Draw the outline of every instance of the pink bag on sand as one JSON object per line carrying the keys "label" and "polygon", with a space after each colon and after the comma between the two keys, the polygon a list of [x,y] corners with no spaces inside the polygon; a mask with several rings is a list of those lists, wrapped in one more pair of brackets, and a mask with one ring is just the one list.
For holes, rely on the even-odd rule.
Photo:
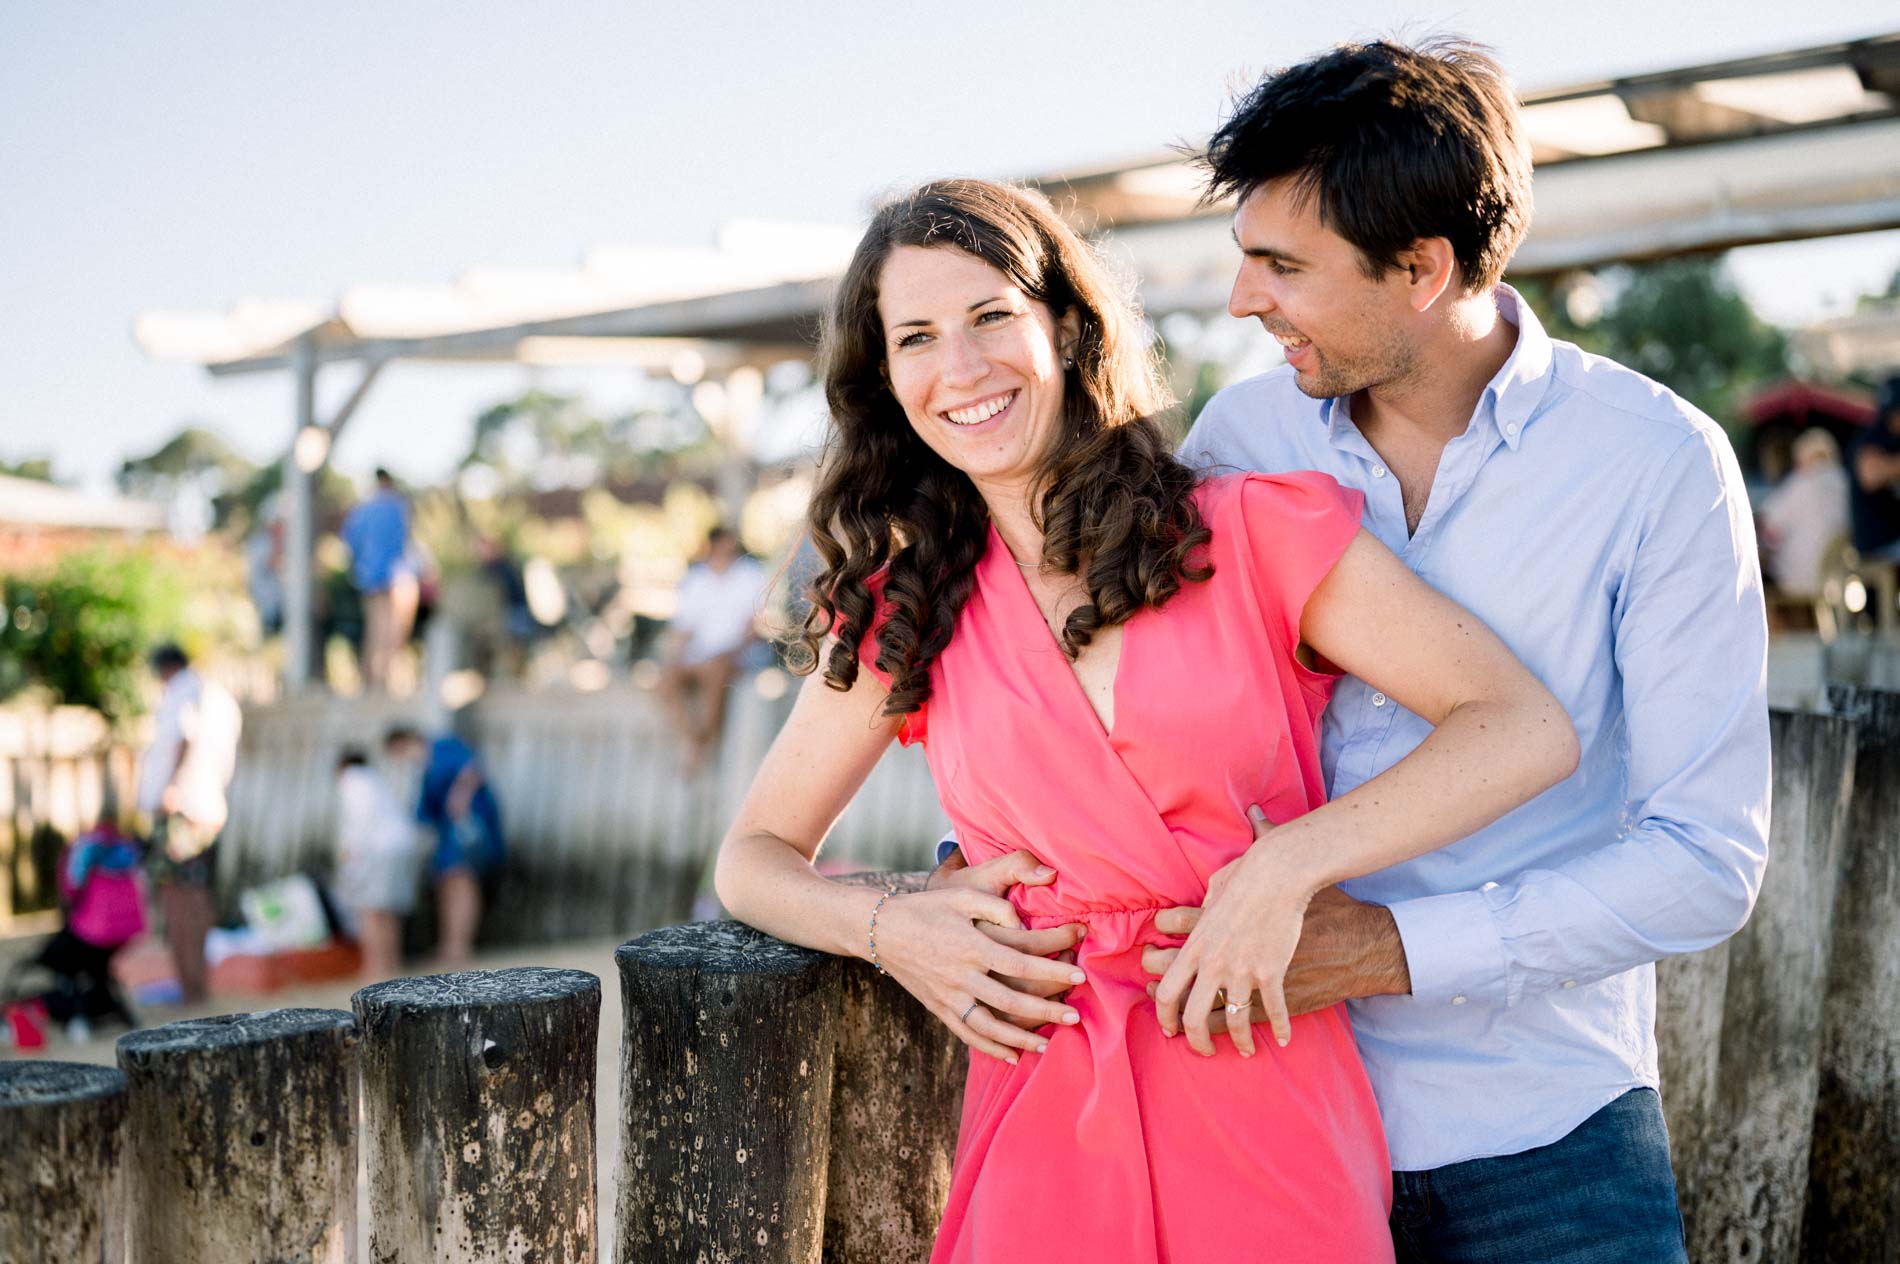
{"label": "pink bag on sand", "polygon": [[[79,939],[98,948],[118,948],[143,932],[146,925],[143,895],[139,882],[138,851],[136,845],[122,837],[95,833],[81,837],[60,867],[60,882],[70,906],[68,926]],[[71,880],[74,854],[85,848],[93,848],[92,854],[84,856],[83,876],[76,887]]]}

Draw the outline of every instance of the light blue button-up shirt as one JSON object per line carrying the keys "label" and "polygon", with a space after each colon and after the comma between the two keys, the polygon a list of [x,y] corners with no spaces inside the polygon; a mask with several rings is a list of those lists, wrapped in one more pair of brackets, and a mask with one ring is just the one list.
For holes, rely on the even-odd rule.
{"label": "light blue button-up shirt", "polygon": [[[1353,1024],[1384,1116],[1394,1168],[1413,1171],[1551,1144],[1630,1087],[1657,1084],[1654,960],[1719,943],[1747,919],[1766,867],[1770,769],[1765,681],[1766,635],[1754,533],[1740,472],[1721,429],[1689,404],[1639,374],[1550,338],[1512,289],[1498,288],[1499,310],[1519,329],[1515,351],[1485,390],[1466,432],[1446,445],[1419,528],[1408,538],[1399,484],[1350,419],[1347,399],[1315,401],[1298,391],[1291,369],[1281,368],[1224,389],[1207,405],[1181,450],[1190,464],[1267,471],[1317,469],[1366,494],[1364,524],[1426,581],[1484,619],[1568,709],[1583,747],[1574,775],[1490,827],[1444,848],[1346,885],[1354,897],[1391,907],[1408,958],[1413,994],[1352,1002]],[[1410,753],[1431,725],[1350,677],[1340,681],[1324,719],[1323,764],[1332,796],[1348,792]]]}

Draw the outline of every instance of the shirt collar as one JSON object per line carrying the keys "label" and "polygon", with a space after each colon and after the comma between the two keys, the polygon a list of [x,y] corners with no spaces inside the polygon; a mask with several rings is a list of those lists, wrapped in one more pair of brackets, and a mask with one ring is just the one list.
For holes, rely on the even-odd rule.
{"label": "shirt collar", "polygon": [[[1511,355],[1487,385],[1479,404],[1477,417],[1490,416],[1507,445],[1516,450],[1523,430],[1546,391],[1553,361],[1551,340],[1530,306],[1513,287],[1499,283],[1493,294],[1500,315],[1517,327],[1517,339]],[[1330,429],[1335,445],[1354,429],[1346,396],[1321,400],[1318,416]]]}
{"label": "shirt collar", "polygon": [[[1516,450],[1524,429],[1547,391],[1553,360],[1551,341],[1529,304],[1511,286],[1500,284],[1493,293],[1500,316],[1518,327],[1517,341],[1512,353],[1487,386],[1482,400],[1488,401],[1495,424],[1507,445]],[[1481,401],[1480,412],[1486,411]]]}

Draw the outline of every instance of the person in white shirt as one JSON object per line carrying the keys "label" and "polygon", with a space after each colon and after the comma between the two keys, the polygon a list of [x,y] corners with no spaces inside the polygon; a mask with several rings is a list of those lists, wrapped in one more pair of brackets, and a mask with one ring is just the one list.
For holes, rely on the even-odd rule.
{"label": "person in white shirt", "polygon": [[234,774],[242,721],[239,706],[226,689],[197,675],[180,647],[168,643],[153,651],[148,662],[164,686],[154,719],[154,736],[141,764],[138,806],[151,823],[148,857],[165,923],[165,932],[185,1001],[194,1003],[206,997],[207,976],[203,944],[214,919],[211,889],[216,841],[228,818],[226,792]]}
{"label": "person in white shirt", "polygon": [[1768,548],[1768,572],[1782,592],[1793,597],[1819,597],[1829,548],[1846,536],[1849,528],[1849,483],[1837,442],[1829,432],[1817,427],[1800,433],[1793,446],[1794,469],[1765,500],[1760,515]]}
{"label": "person in white shirt", "polygon": [[727,690],[740,669],[743,652],[756,639],[755,624],[767,581],[763,567],[743,552],[735,532],[720,525],[708,534],[705,562],[690,568],[680,584],[677,610],[669,628],[661,690],[677,730],[689,745],[688,772],[698,772],[722,737]]}
{"label": "person in white shirt", "polygon": [[416,822],[360,748],[345,748],[337,764],[338,820],[334,889],[341,911],[362,952],[362,976],[371,982],[391,978],[400,973],[402,920],[413,908],[416,897],[418,856]]}

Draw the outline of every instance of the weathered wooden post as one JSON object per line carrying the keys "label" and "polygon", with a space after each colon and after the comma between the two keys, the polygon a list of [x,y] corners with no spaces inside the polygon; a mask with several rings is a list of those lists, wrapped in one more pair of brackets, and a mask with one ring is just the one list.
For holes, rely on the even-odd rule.
{"label": "weathered wooden post", "polygon": [[46,1259],[64,1264],[122,1264],[125,1243],[124,1184],[121,1163],[127,1077],[111,1068],[61,1062],[0,1062],[0,1137],[4,1137],[4,1161],[0,1161],[0,1261]]}
{"label": "weathered wooden post", "polygon": [[1664,959],[1656,964],[1656,1021],[1661,1099],[1670,1141],[1679,1203],[1686,1212],[1699,1204],[1706,1158],[1723,1123],[1719,1107],[1718,1076],[1729,974],[1728,944],[1721,944],[1700,953]]}
{"label": "weathered wooden post", "polygon": [[1855,726],[1839,718],[1777,711],[1770,715],[1773,744],[1773,802],[1768,873],[1749,923],[1727,944],[1728,974],[1712,1124],[1692,1176],[1693,1197],[1683,1200],[1691,1259],[1713,1261],[1794,1260],[1800,1252],[1815,1104],[1819,1081],[1828,958],[1849,809],[1854,790]]}
{"label": "weathered wooden post", "polygon": [[751,1264],[817,1264],[822,1246],[838,1008],[838,961],[824,954],[793,947],[734,921],[669,926],[643,935],[618,949],[625,1022],[621,1061],[621,1169],[617,1221],[617,1264],[667,1260],[744,1260]]}
{"label": "weathered wooden post", "polygon": [[1806,1242],[1808,1259],[1847,1263],[1900,1259],[1900,693],[1837,684],[1829,689],[1830,709],[1858,726],[1858,749],[1854,794],[1840,894],[1834,921],[1818,1105],[1814,1125]]}
{"label": "weathered wooden post", "polygon": [[399,979],[361,989],[352,1000],[363,1035],[362,1057],[370,1207],[370,1255],[375,1264],[446,1262],[577,1264],[597,1258],[595,1112],[600,989],[598,977],[582,971],[530,967]]}
{"label": "weathered wooden post", "polygon": [[118,1061],[129,1082],[130,1113],[127,1135],[130,1261],[244,1264],[257,1260],[320,1264],[351,1264],[356,1258],[357,1210],[356,1087],[356,1027],[349,1013],[333,1010],[290,1009],[182,1021],[125,1035],[117,1044]]}
{"label": "weathered wooden post", "polygon": [[[948,1194],[968,1059],[967,1050],[942,1023],[891,978],[856,960],[841,962],[841,998],[831,1116],[831,1143],[823,1249],[827,1264],[878,1264],[928,1258]],[[883,874],[852,875],[867,885],[922,889],[927,873]]]}

